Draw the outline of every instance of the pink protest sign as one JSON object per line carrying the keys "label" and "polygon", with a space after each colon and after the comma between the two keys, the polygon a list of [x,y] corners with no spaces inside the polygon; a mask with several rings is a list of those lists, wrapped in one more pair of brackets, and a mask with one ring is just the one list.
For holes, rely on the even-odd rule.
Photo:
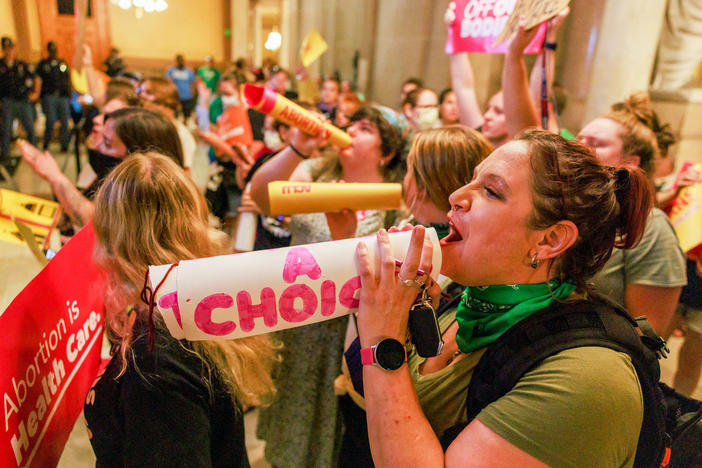
{"label": "pink protest sign", "polygon": [[[506,24],[518,0],[456,0],[454,14],[455,18],[449,26],[445,52],[451,54],[462,52],[506,53],[507,41],[493,46]],[[539,53],[546,33],[546,23],[542,23],[535,37],[525,49],[524,53]]]}
{"label": "pink protest sign", "polygon": [[[364,242],[377,259],[377,245],[375,235],[363,238],[351,239],[185,261],[181,262],[166,276],[169,266],[151,266],[149,273],[152,288],[164,280],[156,295],[157,306],[171,334],[176,338],[192,340],[219,339],[235,339],[314,323],[346,315],[358,307],[360,280],[357,270],[355,252],[358,242]],[[396,259],[403,259],[409,243],[411,232],[390,233],[391,248]],[[427,234],[433,243],[434,252],[431,274],[436,280],[441,266],[441,255],[437,235],[434,229],[427,229]]]}

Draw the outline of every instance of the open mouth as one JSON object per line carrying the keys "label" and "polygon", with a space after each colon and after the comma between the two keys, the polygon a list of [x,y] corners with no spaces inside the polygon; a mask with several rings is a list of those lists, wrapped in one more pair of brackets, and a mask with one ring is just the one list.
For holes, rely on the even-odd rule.
{"label": "open mouth", "polygon": [[450,229],[448,235],[440,240],[440,245],[445,245],[453,242],[457,242],[463,240],[461,233],[457,230],[453,223],[449,217],[449,227]]}

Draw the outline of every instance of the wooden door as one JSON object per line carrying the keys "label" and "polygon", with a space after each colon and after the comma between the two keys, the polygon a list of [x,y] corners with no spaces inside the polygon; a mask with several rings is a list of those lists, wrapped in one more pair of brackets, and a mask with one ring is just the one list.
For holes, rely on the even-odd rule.
{"label": "wooden door", "polygon": [[[76,26],[76,19],[73,13],[74,9],[74,0],[36,0],[38,8],[43,51],[42,56],[46,55],[45,48],[47,41],[56,41],[59,52],[59,56],[72,66],[75,48]],[[91,47],[96,68],[100,68],[102,61],[107,57],[111,45],[109,27],[108,7],[107,0],[88,0],[88,16],[86,20],[85,42]]]}

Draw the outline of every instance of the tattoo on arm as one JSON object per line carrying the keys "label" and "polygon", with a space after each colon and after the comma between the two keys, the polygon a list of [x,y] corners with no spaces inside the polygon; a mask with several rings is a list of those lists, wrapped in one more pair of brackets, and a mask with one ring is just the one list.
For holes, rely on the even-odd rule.
{"label": "tattoo on arm", "polygon": [[82,226],[91,221],[94,210],[93,203],[80,193],[76,187],[67,179],[61,179],[52,185],[57,198],[66,213],[75,225]]}

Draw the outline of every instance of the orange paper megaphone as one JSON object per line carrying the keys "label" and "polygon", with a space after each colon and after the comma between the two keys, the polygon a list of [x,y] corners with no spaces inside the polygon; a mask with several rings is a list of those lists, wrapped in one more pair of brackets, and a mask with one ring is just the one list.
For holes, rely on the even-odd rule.
{"label": "orange paper megaphone", "polygon": [[323,131],[329,132],[329,142],[342,148],[349,146],[352,138],[345,132],[331,124],[322,120],[311,112],[301,107],[283,96],[263,87],[250,84],[245,84],[244,89],[244,97],[248,105],[252,108],[263,113],[270,115],[276,119],[302,130],[309,135],[316,136]]}

